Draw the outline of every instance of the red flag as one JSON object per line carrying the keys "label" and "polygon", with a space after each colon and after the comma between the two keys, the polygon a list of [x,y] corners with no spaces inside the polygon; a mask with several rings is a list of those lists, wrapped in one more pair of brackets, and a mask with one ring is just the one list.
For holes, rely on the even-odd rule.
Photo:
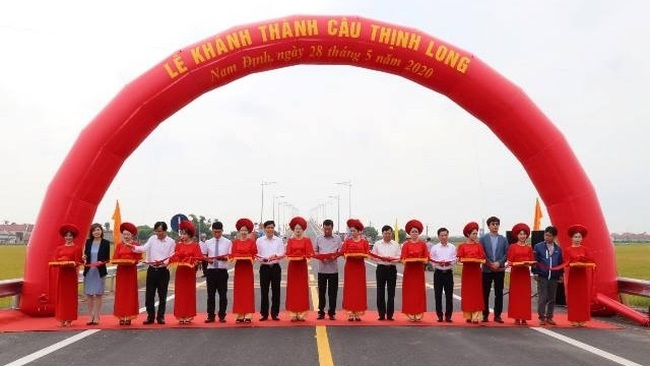
{"label": "red flag", "polygon": [[121,220],[121,215],[119,203],[119,200],[116,200],[116,203],[115,210],[112,217],[113,222],[113,234],[114,244],[120,242],[121,238],[121,234],[119,229],[121,225],[122,221]]}
{"label": "red flag", "polygon": [[540,204],[539,199],[538,197],[536,200],[533,225],[533,230],[540,230],[540,222],[543,215]]}

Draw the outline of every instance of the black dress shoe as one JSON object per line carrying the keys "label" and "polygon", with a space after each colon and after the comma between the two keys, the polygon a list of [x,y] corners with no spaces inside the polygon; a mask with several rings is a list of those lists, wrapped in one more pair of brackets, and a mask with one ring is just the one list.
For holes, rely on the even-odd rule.
{"label": "black dress shoe", "polygon": [[260,321],[264,321],[268,320],[268,316],[263,316],[258,320]]}
{"label": "black dress shoe", "polygon": [[487,317],[483,317],[482,322],[489,322],[488,318]]}
{"label": "black dress shoe", "polygon": [[500,318],[502,317],[495,317],[494,320],[495,322],[500,323],[504,323],[504,321]]}
{"label": "black dress shoe", "polygon": [[443,319],[439,317],[438,319],[437,317],[437,322],[443,322]]}
{"label": "black dress shoe", "polygon": [[391,316],[390,316],[386,318],[388,319],[386,320],[390,321],[394,321],[394,318]]}
{"label": "black dress shoe", "polygon": [[145,325],[149,325],[154,323],[154,318],[148,318],[142,323]]}
{"label": "black dress shoe", "polygon": [[325,319],[325,315],[323,314],[318,314],[317,319],[317,320],[321,320]]}
{"label": "black dress shoe", "polygon": [[445,318],[445,322],[450,323],[452,322],[452,319],[451,318],[447,318],[446,320]]}
{"label": "black dress shoe", "polygon": [[219,323],[225,323],[226,322],[225,318],[219,318]]}
{"label": "black dress shoe", "polygon": [[277,315],[276,316],[272,316],[272,320],[277,321],[281,320],[280,319]]}
{"label": "black dress shoe", "polygon": [[378,319],[380,321],[384,321],[385,319],[385,317],[383,316],[379,316]]}
{"label": "black dress shoe", "polygon": [[335,315],[329,315],[329,320],[336,320],[336,319]]}
{"label": "black dress shoe", "polygon": [[203,321],[205,322],[203,323],[211,323],[215,322],[215,318],[213,317],[209,317]]}
{"label": "black dress shoe", "polygon": [[157,323],[163,325],[161,324],[165,324],[165,319],[161,317],[160,316],[157,320]]}

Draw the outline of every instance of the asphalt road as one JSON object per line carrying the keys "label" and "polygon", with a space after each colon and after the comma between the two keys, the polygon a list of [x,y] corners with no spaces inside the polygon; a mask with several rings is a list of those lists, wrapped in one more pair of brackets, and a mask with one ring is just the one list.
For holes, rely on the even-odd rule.
{"label": "asphalt road", "polygon": [[[0,364],[61,365],[179,365],[317,365],[321,364],[348,365],[499,365],[650,365],[650,330],[623,321],[619,330],[584,329],[467,327],[403,326],[341,326],[260,328],[256,327],[193,329],[173,329],[162,326],[153,330],[95,330],[80,332],[38,332],[8,333],[0,335]],[[375,310],[374,266],[367,264],[369,310]],[[205,288],[199,286],[197,303],[199,312],[205,312]],[[167,322],[173,322],[173,301],[168,301]],[[103,313],[110,314],[112,307],[110,296],[106,296]],[[429,287],[427,300],[429,311],[433,310],[433,290]],[[400,309],[401,290],[398,281],[395,309]],[[432,284],[432,273],[427,271],[428,287]],[[105,315],[103,321],[114,321],[111,315]],[[459,300],[455,300],[455,310],[460,308]],[[343,291],[339,291],[339,310]],[[605,321],[620,321],[617,317]],[[64,347],[59,347],[58,342],[65,342]],[[197,280],[200,284],[204,280],[198,276]],[[144,303],[142,291],[140,303]]]}

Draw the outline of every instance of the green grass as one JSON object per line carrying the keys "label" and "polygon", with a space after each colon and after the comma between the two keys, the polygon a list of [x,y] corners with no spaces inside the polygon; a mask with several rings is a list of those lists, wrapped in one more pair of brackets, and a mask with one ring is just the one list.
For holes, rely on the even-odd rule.
{"label": "green grass", "polygon": [[26,245],[0,245],[0,280],[15,278],[22,278],[24,271],[24,265],[26,249]]}
{"label": "green grass", "polygon": [[[24,265],[26,249],[26,245],[0,245],[0,280],[16,278],[22,278],[24,271]],[[4,298],[0,298],[0,309],[11,307],[11,297],[6,297]]]}
{"label": "green grass", "polygon": [[[650,244],[628,244],[626,245],[616,245],[615,250],[617,261],[617,269],[619,276],[648,280],[650,280]],[[646,297],[623,294],[622,297],[624,303],[635,307],[639,307],[647,309],[650,305],[650,298]]]}
{"label": "green grass", "polygon": [[616,245],[615,249],[617,264],[617,269],[619,276],[648,280],[650,280],[650,244],[628,244],[626,245]]}

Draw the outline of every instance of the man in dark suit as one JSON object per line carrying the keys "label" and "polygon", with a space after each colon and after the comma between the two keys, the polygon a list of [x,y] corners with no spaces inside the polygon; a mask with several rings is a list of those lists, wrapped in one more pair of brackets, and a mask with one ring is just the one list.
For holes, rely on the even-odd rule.
{"label": "man in dark suit", "polygon": [[486,262],[482,265],[483,293],[484,304],[483,317],[482,321],[487,323],[489,314],[489,300],[492,283],[494,283],[494,290],[495,294],[494,301],[494,321],[498,323],[503,323],[501,316],[503,308],[503,295],[505,272],[505,264],[506,260],[508,243],[505,237],[499,234],[500,220],[494,216],[490,216],[487,220],[489,232],[480,238],[480,242],[483,247],[486,257]]}

